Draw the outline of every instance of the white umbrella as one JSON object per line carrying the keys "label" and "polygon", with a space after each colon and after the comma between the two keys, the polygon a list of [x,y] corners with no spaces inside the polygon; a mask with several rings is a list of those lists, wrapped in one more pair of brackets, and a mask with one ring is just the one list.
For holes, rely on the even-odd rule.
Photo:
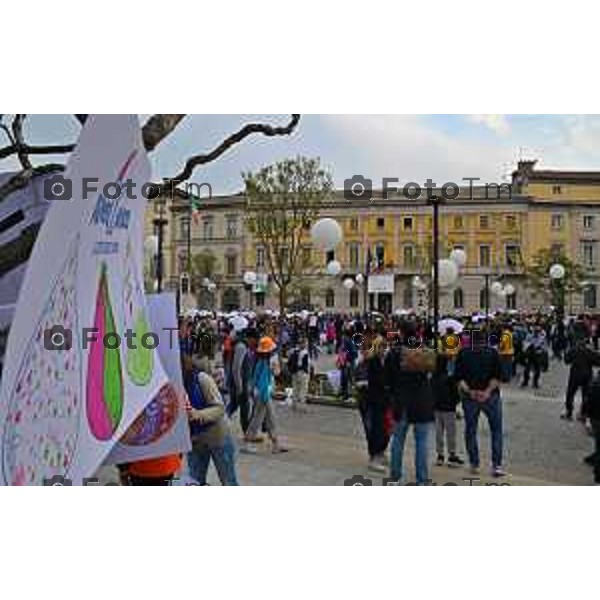
{"label": "white umbrella", "polygon": [[448,319],[443,319],[438,322],[438,333],[445,334],[448,329],[452,329],[455,333],[460,334],[464,330],[464,326],[460,322],[456,320],[451,318],[446,318]]}
{"label": "white umbrella", "polygon": [[238,315],[230,319],[230,323],[234,330],[235,331],[241,331],[247,328],[249,324],[248,318]]}

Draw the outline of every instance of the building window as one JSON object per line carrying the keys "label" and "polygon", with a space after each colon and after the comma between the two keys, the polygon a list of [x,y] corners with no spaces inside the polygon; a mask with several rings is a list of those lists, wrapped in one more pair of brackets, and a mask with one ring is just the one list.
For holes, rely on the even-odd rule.
{"label": "building window", "polygon": [[358,243],[352,243],[349,247],[349,262],[350,268],[355,269],[359,267],[359,261],[360,247]]}
{"label": "building window", "polygon": [[517,225],[517,221],[515,216],[513,215],[507,215],[505,219],[506,227],[507,229],[512,230],[516,229]]}
{"label": "building window", "polygon": [[334,308],[335,306],[335,294],[334,290],[330,289],[326,290],[325,301],[326,308]]}
{"label": "building window", "polygon": [[491,249],[489,245],[479,245],[479,267],[490,267],[491,263]]}
{"label": "building window", "polygon": [[354,232],[357,232],[359,228],[359,222],[358,218],[351,218],[350,221],[350,230]]}
{"label": "building window", "polygon": [[595,242],[583,242],[583,262],[585,267],[589,268],[593,268],[595,263]]}
{"label": "building window", "polygon": [[385,220],[383,217],[379,217],[378,219],[377,217],[377,227],[380,231],[381,230],[385,228]]}
{"label": "building window", "polygon": [[180,233],[181,239],[186,240],[189,238],[191,232],[190,227],[190,218],[188,217],[183,217],[180,221]]}
{"label": "building window", "polygon": [[559,214],[553,214],[551,218],[551,225],[552,229],[558,230],[563,228],[563,216]]}
{"label": "building window", "polygon": [[587,215],[583,217],[583,225],[584,229],[593,229],[594,227],[594,216],[590,215]]}
{"label": "building window", "polygon": [[212,217],[204,217],[203,220],[203,237],[204,241],[209,241],[213,239],[213,233],[214,221]]}
{"label": "building window", "polygon": [[459,310],[464,308],[464,293],[462,289],[463,288],[457,288],[454,292],[454,296],[453,300],[454,305],[454,309]]}
{"label": "building window", "polygon": [[359,293],[358,289],[354,288],[350,290],[349,300],[349,304],[351,308],[357,308],[359,305]]}
{"label": "building window", "polygon": [[256,252],[256,267],[259,268],[264,268],[265,264],[265,248],[261,246],[258,246]]}
{"label": "building window", "polygon": [[412,231],[413,229],[413,218],[411,217],[404,217],[403,220],[403,229],[406,231]]}
{"label": "building window", "polygon": [[382,268],[385,263],[385,247],[382,243],[378,243],[375,247],[375,262],[377,268]]}
{"label": "building window", "polygon": [[237,271],[237,256],[232,254],[227,256],[226,257],[226,273],[228,276],[232,276],[236,275]]}
{"label": "building window", "polygon": [[334,250],[330,250],[326,252],[326,265],[335,260],[335,252]]}
{"label": "building window", "polygon": [[519,245],[513,244],[507,244],[505,250],[505,262],[508,267],[517,267],[519,263],[520,249]]}
{"label": "building window", "polygon": [[238,220],[237,216],[233,215],[228,215],[226,218],[226,235],[228,239],[232,239],[237,237],[237,224]]}
{"label": "building window", "polygon": [[585,286],[583,295],[584,305],[585,309],[597,309],[597,288],[595,285]]}
{"label": "building window", "polygon": [[482,310],[486,310],[489,306],[489,294],[487,289],[483,288],[480,292],[480,309]]}
{"label": "building window", "polygon": [[558,185],[556,185],[552,187],[552,194],[557,195],[563,194],[562,193],[562,186]]}
{"label": "building window", "polygon": [[506,296],[506,309],[509,310],[516,310],[517,308],[517,296],[516,291],[513,295]]}
{"label": "building window", "polygon": [[416,265],[415,249],[413,245],[405,245],[403,248],[403,263],[406,268],[412,268]]}
{"label": "building window", "polygon": [[485,230],[489,229],[490,225],[489,215],[480,215],[479,219],[480,229]]}
{"label": "building window", "polygon": [[403,295],[403,301],[404,307],[405,309],[412,308],[413,306],[413,291],[412,286],[408,286],[404,288]]}
{"label": "building window", "polygon": [[255,295],[255,303],[257,307],[264,307],[265,303],[265,298],[266,296],[264,292],[257,292]]}
{"label": "building window", "polygon": [[460,230],[463,229],[463,217],[461,216],[455,216],[454,219],[454,229]]}

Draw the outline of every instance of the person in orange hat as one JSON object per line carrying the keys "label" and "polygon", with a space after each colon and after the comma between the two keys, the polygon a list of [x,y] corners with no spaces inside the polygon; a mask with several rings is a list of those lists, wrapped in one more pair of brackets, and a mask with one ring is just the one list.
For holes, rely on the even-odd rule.
{"label": "person in orange hat", "polygon": [[264,423],[266,431],[272,443],[273,454],[288,451],[278,442],[272,396],[274,385],[274,371],[276,367],[276,360],[275,351],[277,346],[271,337],[264,336],[259,341],[256,351],[256,363],[254,369],[252,384],[254,392],[254,404],[253,415],[245,437],[246,445],[243,450],[253,453],[257,450],[253,445],[258,439],[258,431]]}

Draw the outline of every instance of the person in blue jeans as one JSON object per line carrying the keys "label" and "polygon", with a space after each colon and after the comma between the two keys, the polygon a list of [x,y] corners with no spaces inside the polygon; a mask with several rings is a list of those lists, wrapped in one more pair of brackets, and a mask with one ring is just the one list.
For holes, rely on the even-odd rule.
{"label": "person in blue jeans", "polygon": [[[396,424],[392,439],[390,451],[390,478],[399,484],[403,478],[403,458],[406,439],[409,428],[413,428],[415,447],[415,481],[417,485],[424,486],[429,484],[430,446],[434,420],[434,402],[431,384],[430,371],[435,367],[435,363],[427,360],[426,351],[412,349],[402,342],[389,350],[386,359],[386,367],[390,396]],[[416,332],[411,329],[411,324],[404,324],[402,334],[403,341],[414,338]]]}
{"label": "person in blue jeans", "polygon": [[462,399],[465,427],[465,442],[472,473],[479,474],[480,460],[478,440],[478,425],[479,415],[483,412],[487,419],[491,434],[492,476],[501,477],[505,475],[503,468],[503,426],[500,382],[502,371],[500,358],[497,350],[486,344],[484,332],[474,332],[471,344],[462,348],[458,354],[455,373]]}
{"label": "person in blue jeans", "polygon": [[202,363],[194,362],[190,355],[182,354],[182,361],[184,385],[189,399],[188,414],[193,449],[187,454],[188,474],[201,485],[206,485],[208,469],[212,460],[222,486],[238,486],[236,467],[236,450],[234,441],[229,429],[229,424],[222,398],[215,381],[209,374],[200,370]]}

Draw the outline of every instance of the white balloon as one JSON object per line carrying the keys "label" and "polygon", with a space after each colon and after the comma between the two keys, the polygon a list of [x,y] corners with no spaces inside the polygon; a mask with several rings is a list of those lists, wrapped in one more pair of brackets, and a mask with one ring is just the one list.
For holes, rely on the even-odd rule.
{"label": "white balloon", "polygon": [[327,264],[326,269],[327,273],[332,276],[336,276],[340,273],[342,268],[340,263],[336,260],[332,260]]}
{"label": "white balloon", "polygon": [[459,267],[464,267],[467,262],[467,256],[466,252],[462,249],[454,249],[450,255],[450,259]]}
{"label": "white balloon", "polygon": [[150,235],[146,240],[144,246],[145,251],[154,256],[158,254],[158,236],[154,235]]}
{"label": "white balloon", "polygon": [[364,282],[364,277],[361,273],[357,274],[355,280],[356,278],[356,283],[360,285]]}
{"label": "white balloon", "polygon": [[512,284],[508,284],[504,287],[504,291],[507,296],[511,296],[514,295],[515,291],[516,291],[514,286]]}
{"label": "white balloon", "polygon": [[552,279],[563,279],[566,273],[565,267],[563,265],[559,264],[555,264],[551,266],[549,270],[549,274]]}
{"label": "white balloon", "polygon": [[491,284],[490,289],[493,294],[497,295],[501,295],[504,289],[502,283],[497,281]]}
{"label": "white balloon", "polygon": [[447,259],[439,260],[439,287],[449,287],[453,285],[457,281],[459,274],[458,267],[456,263],[451,260]]}
{"label": "white balloon", "polygon": [[348,278],[343,281],[343,285],[347,290],[351,290],[354,287],[355,283],[353,279]]}
{"label": "white balloon", "polygon": [[314,245],[321,250],[328,251],[335,249],[342,240],[343,235],[341,227],[337,221],[331,218],[324,218],[317,221],[311,228],[311,238]]}
{"label": "white balloon", "polygon": [[256,273],[252,271],[249,271],[244,274],[244,278],[243,279],[245,284],[248,285],[252,285],[256,283],[257,277]]}

